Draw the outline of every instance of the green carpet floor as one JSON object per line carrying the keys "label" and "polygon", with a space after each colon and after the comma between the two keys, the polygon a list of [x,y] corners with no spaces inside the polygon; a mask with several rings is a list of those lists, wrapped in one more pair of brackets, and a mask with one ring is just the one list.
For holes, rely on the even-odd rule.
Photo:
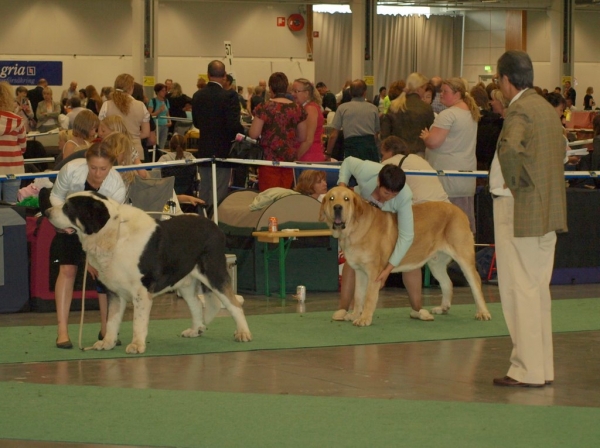
{"label": "green carpet floor", "polygon": [[466,448],[597,447],[600,439],[600,408],[552,407],[493,404],[347,398],[180,391],[127,389],[86,386],[57,386],[15,383],[0,383],[0,438],[46,441],[180,447],[261,447],[343,448],[362,447],[455,447]]}
{"label": "green carpet floor", "polygon": [[[237,343],[233,341],[234,322],[230,317],[216,318],[202,337],[191,339],[178,337],[180,333],[189,326],[189,319],[154,320],[150,322],[146,356],[179,355],[256,350],[304,348],[406,342],[504,336],[508,333],[499,303],[489,305],[493,321],[481,322],[474,319],[475,305],[458,305],[452,307],[450,314],[436,317],[435,322],[424,322],[408,319],[408,308],[378,309],[375,314],[372,326],[360,329],[347,322],[335,322],[330,320],[332,312],[297,313],[249,316],[248,321],[254,340],[249,343]],[[124,345],[107,352],[71,350],[60,350],[55,348],[56,326],[0,327],[0,363],[36,362],[45,361],[113,358],[132,356],[125,354],[125,347],[132,337],[132,322],[124,322],[119,335]],[[600,329],[600,299],[572,299],[553,301],[553,328],[555,332],[583,331]],[[99,323],[85,324],[83,346],[93,345],[99,329]],[[79,326],[73,324],[70,329],[71,340],[76,344]]]}

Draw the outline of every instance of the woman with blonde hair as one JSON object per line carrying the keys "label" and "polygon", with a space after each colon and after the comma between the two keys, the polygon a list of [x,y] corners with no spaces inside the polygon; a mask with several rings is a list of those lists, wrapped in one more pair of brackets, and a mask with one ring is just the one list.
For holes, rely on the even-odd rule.
{"label": "woman with blonde hair", "polygon": [[135,148],[140,156],[143,157],[143,149],[141,139],[148,137],[150,133],[150,115],[146,107],[143,102],[136,100],[131,96],[134,86],[134,77],[128,74],[121,74],[115,79],[113,97],[103,104],[99,114],[100,121],[109,116],[117,115],[122,118],[133,142]]}
{"label": "woman with blonde hair", "polygon": [[383,113],[385,114],[387,113],[392,101],[399,97],[404,90],[406,86],[405,80],[398,80],[391,83],[388,90],[388,94],[383,100],[384,103],[383,108]]}
{"label": "woman with blonde hair", "polygon": [[45,86],[42,92],[44,100],[38,103],[36,111],[37,125],[37,130],[42,133],[58,128],[59,124],[58,118],[61,111],[60,103],[53,101],[53,93],[51,87]]}
{"label": "woman with blonde hair", "polygon": [[[126,199],[126,189],[120,174],[112,167],[118,162],[115,154],[114,141],[107,139],[96,143],[86,150],[85,159],[80,158],[73,160],[66,164],[60,169],[50,195],[50,201],[54,207],[62,205],[70,194],[85,191],[96,191],[121,203]],[[75,280],[79,264],[85,255],[77,235],[58,232],[55,237],[55,243],[59,249],[58,254],[59,272],[55,287],[55,297],[58,327],[56,347],[62,349],[69,349],[73,347],[68,334],[68,326],[69,314]],[[106,291],[102,290],[99,295],[99,303],[101,319],[101,328],[98,338],[102,339],[106,332],[107,314],[107,306]],[[95,278],[98,272],[88,266],[88,272]]]}
{"label": "woman with blonde hair", "polygon": [[502,92],[499,88],[491,91],[490,94],[490,105],[493,112],[498,114],[504,117],[505,114],[505,110],[508,106],[508,102],[502,93]]}
{"label": "woman with blonde hair", "polygon": [[109,86],[104,86],[106,87],[102,87],[101,90],[100,94],[101,96],[101,100],[104,102],[109,100],[112,99],[113,89],[113,87]]}
{"label": "woman with blonde hair", "polygon": [[[140,162],[138,157],[137,163],[134,161],[133,154],[135,150],[133,148],[132,142],[128,135],[120,132],[111,132],[101,141],[106,141],[113,149],[116,159],[115,166],[125,166],[139,164]],[[137,173],[143,172],[142,177],[147,177],[147,172],[143,170],[120,171],[119,173],[128,191],[135,178]]]}
{"label": "woman with blonde hair", "polygon": [[124,134],[131,138],[124,121],[121,117],[116,115],[106,117],[100,121],[98,132],[99,137],[102,139],[112,132],[119,132]]}
{"label": "woman with blonde hair", "polygon": [[[17,174],[24,173],[24,160],[23,155],[26,149],[26,139],[25,122],[26,120],[14,113],[15,104],[11,86],[6,82],[0,82],[0,174]],[[21,181],[20,179],[7,179],[0,182],[0,199],[13,203],[17,202],[17,196]]]}
{"label": "woman with blonde hair", "polygon": [[593,87],[588,87],[586,90],[586,94],[584,97],[584,110],[593,110],[596,104],[593,97],[594,90]]}
{"label": "woman with blonde hair", "polygon": [[[117,165],[125,166],[141,164],[141,160],[139,155],[133,144],[133,142],[122,118],[118,115],[114,115],[103,119],[100,123],[98,131],[99,138],[103,140],[114,134],[121,134],[124,138],[112,136],[111,138],[115,144],[117,156]],[[142,178],[148,178],[148,173],[145,169],[134,171],[125,171],[119,172],[128,188],[137,174]]]}
{"label": "woman with blonde hair", "polygon": [[[420,134],[427,148],[426,158],[435,170],[454,170],[475,171],[477,168],[476,151],[477,129],[480,118],[479,108],[466,89],[464,81],[459,78],[451,78],[443,81],[441,88],[441,103],[448,108],[438,114],[430,129],[424,128]],[[440,180],[445,189],[450,201],[463,210],[469,218],[472,232],[475,233],[474,205],[474,197],[476,185],[476,177],[459,177],[441,176]]]}
{"label": "woman with blonde hair", "polygon": [[421,130],[425,128],[429,128],[434,122],[434,114],[431,105],[426,103],[422,100],[428,84],[429,79],[419,73],[413,73],[408,76],[404,90],[399,96],[391,102],[387,113],[380,118],[381,126],[380,136],[382,140],[391,135],[397,136],[406,142],[410,153],[424,155],[426,147],[423,141],[419,138]]}
{"label": "woman with blonde hair", "polygon": [[83,110],[77,114],[73,123],[72,135],[70,137],[65,143],[62,149],[62,158],[64,159],[79,150],[86,149],[89,147],[91,142],[96,136],[100,122],[97,116],[91,110]]}
{"label": "woman with blonde hair", "polygon": [[[181,118],[187,118],[186,110],[191,110],[191,98],[183,93],[181,85],[177,82],[173,83],[168,99],[170,106],[169,113],[170,117]],[[171,130],[175,134],[184,135],[192,126],[192,122],[176,121],[172,121],[173,124]]]}
{"label": "woman with blonde hair", "polygon": [[300,145],[297,152],[297,161],[326,161],[322,141],[324,117],[322,112],[321,103],[321,97],[318,91],[310,81],[304,78],[295,79],[292,86],[292,94],[296,103],[304,108],[308,118],[301,125],[306,127],[305,133],[306,137],[304,141]]}

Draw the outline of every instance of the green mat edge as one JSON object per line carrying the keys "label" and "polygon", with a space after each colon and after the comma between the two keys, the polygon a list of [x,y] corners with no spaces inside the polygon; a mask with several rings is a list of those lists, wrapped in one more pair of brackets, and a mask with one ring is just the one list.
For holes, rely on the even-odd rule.
{"label": "green mat edge", "polygon": [[[254,334],[255,340],[249,343],[235,343],[232,334],[235,327],[233,320],[228,317],[217,318],[211,325],[208,332],[201,337],[203,343],[194,345],[184,338],[172,339],[178,333],[172,332],[166,339],[159,339],[156,326],[167,325],[178,325],[179,332],[188,326],[189,318],[151,320],[150,325],[147,352],[142,355],[129,355],[124,352],[124,347],[118,347],[110,351],[57,350],[51,341],[45,336],[39,344],[35,344],[31,354],[25,349],[9,345],[11,350],[6,353],[6,345],[0,351],[0,364],[13,363],[47,362],[95,359],[110,359],[146,356],[172,356],[250,351],[317,348],[414,342],[428,342],[440,340],[453,340],[507,336],[508,332],[505,325],[500,303],[488,304],[493,316],[493,322],[479,322],[467,316],[475,311],[475,304],[456,305],[452,307],[449,315],[435,317],[441,322],[421,322],[406,318],[407,307],[378,309],[375,314],[373,326],[364,328],[353,327],[350,322],[339,322],[331,321],[329,311],[307,313],[303,315],[294,313],[255,315],[247,317],[251,330],[253,321],[268,320],[275,321],[306,317],[317,321],[317,325],[336,325],[354,339],[329,340],[320,344],[305,345],[294,340],[292,344],[283,339],[271,339],[266,347]],[[553,319],[558,320],[560,308],[568,310],[570,320],[577,318],[577,326],[565,328],[555,325],[554,332],[559,333],[600,330],[600,299],[589,298],[587,299],[570,299],[553,301],[554,308]],[[376,341],[371,339],[374,333],[386,331],[385,325],[378,324],[385,319],[391,319],[395,331],[398,324],[402,324],[402,329],[412,325],[420,331],[424,328],[429,332],[416,339],[398,337]],[[470,327],[474,324],[488,326],[482,334],[438,337],[435,332],[444,331],[448,321]],[[0,336],[12,332],[18,333],[29,332],[33,333],[55,331],[55,326],[46,326],[8,327],[0,328]],[[97,322],[84,324],[83,346],[93,343],[98,326]],[[131,335],[131,321],[123,322],[121,335],[125,346]],[[72,324],[69,329],[72,335],[78,334],[79,324]],[[187,344],[181,351],[174,353],[177,342]],[[590,307],[598,309],[588,309],[582,313],[577,308]],[[492,324],[496,327],[496,331],[487,331]],[[212,344],[222,345],[213,349]],[[327,333],[330,338],[337,334]],[[210,330],[218,327],[216,333]]]}

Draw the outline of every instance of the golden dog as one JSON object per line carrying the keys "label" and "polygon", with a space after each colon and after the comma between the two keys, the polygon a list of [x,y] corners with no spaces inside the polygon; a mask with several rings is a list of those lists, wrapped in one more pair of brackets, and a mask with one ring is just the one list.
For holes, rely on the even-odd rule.
{"label": "golden dog", "polygon": [[[325,221],[333,231],[333,237],[338,238],[346,260],[356,272],[355,301],[353,313],[346,315],[345,320],[352,321],[357,326],[369,326],[378,301],[380,285],[375,280],[387,264],[396,243],[398,234],[397,214],[384,212],[370,204],[346,187],[335,187],[326,193],[321,206],[320,220]],[[429,202],[413,205],[414,225],[414,241],[400,264],[392,272],[412,271],[427,263],[432,273],[440,284],[442,295],[442,304],[431,311],[435,314],[445,314],[450,310],[453,292],[451,281],[446,271],[448,263],[453,259],[457,261],[471,288],[477,307],[476,320],[490,320],[491,316],[484,301],[481,289],[481,281],[475,266],[474,243],[467,216],[455,205],[443,202]]]}

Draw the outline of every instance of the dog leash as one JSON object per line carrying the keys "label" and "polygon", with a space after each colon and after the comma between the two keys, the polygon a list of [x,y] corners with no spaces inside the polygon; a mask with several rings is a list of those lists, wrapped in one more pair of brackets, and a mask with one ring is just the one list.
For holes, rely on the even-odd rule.
{"label": "dog leash", "polygon": [[78,345],[79,349],[83,351],[92,349],[91,347],[87,348],[82,347],[82,338],[84,318],[85,308],[85,301],[86,283],[87,277],[88,257],[86,253],[86,258],[84,270],[83,283],[82,287],[81,308],[81,312],[79,330],[78,341]]}

